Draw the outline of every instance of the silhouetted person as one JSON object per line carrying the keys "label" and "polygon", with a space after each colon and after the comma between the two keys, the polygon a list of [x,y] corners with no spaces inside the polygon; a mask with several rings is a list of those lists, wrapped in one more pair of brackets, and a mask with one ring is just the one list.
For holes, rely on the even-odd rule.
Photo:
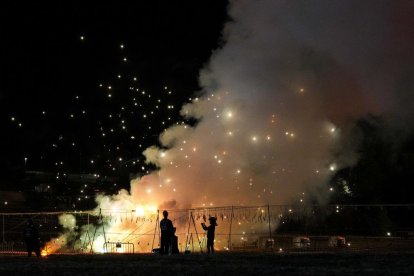
{"label": "silhouetted person", "polygon": [[28,219],[24,228],[23,232],[23,236],[27,249],[28,257],[32,256],[32,252],[35,252],[36,256],[40,258],[40,247],[38,230],[37,229],[34,225],[32,220]]}
{"label": "silhouetted person", "polygon": [[163,211],[163,216],[164,218],[160,221],[161,237],[161,244],[160,253],[161,255],[168,254],[171,245],[171,241],[173,234],[174,228],[171,220],[168,219],[168,213],[167,211]]}
{"label": "silhouetted person", "polygon": [[207,247],[208,253],[214,253],[214,245],[215,231],[215,227],[218,226],[216,222],[217,219],[214,217],[210,217],[209,219],[210,225],[208,226],[205,225],[205,223],[201,223],[203,229],[207,231]]}

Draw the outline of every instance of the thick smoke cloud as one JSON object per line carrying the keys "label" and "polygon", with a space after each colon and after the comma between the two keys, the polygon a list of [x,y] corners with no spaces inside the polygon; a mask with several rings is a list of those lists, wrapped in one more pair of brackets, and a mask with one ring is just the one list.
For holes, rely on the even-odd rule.
{"label": "thick smoke cloud", "polygon": [[[323,185],[338,168],[351,164],[356,158],[350,150],[346,156],[333,155],[349,125],[356,118],[369,114],[379,114],[398,110],[400,97],[396,90],[401,76],[412,62],[412,43],[404,38],[410,31],[400,21],[408,22],[413,20],[407,16],[398,17],[413,6],[406,2],[386,1],[233,1],[229,8],[230,20],[223,31],[224,46],[213,53],[210,61],[200,73],[200,82],[203,88],[199,97],[182,108],[182,116],[191,119],[198,119],[199,123],[194,127],[187,125],[173,126],[160,135],[161,147],[150,147],[144,153],[148,162],[158,165],[160,170],[131,182],[131,201],[167,206],[168,208],[188,206],[247,205],[268,203],[279,204],[297,202]],[[414,101],[404,101],[407,109]]]}

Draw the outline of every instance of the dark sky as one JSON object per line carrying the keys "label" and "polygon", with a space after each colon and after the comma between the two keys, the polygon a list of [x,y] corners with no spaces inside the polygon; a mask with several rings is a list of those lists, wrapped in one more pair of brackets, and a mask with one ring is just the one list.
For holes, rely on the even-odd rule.
{"label": "dark sky", "polygon": [[[214,50],[220,45],[221,30],[226,19],[226,1],[210,1],[118,1],[106,2],[65,1],[57,3],[3,1],[0,5],[0,17],[1,55],[0,76],[1,132],[0,136],[1,150],[0,165],[2,178],[1,189],[6,189],[16,175],[24,169],[48,171],[59,173],[72,173],[83,172],[105,174],[116,173],[123,167],[130,173],[138,173],[147,170],[142,162],[141,151],[158,140],[157,135],[170,124],[179,123],[179,109],[198,89],[198,72]],[[133,164],[139,157],[141,162]]]}

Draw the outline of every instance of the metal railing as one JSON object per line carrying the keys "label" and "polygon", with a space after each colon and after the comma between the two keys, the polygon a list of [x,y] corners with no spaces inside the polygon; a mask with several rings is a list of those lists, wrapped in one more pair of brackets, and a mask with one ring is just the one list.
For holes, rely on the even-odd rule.
{"label": "metal railing", "polygon": [[117,253],[134,254],[134,244],[129,242],[105,242],[104,245],[104,252],[107,253]]}

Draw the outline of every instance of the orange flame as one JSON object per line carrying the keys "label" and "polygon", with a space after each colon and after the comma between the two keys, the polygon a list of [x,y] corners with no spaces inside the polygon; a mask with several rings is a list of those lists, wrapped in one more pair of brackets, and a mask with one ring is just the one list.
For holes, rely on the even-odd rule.
{"label": "orange flame", "polygon": [[47,256],[54,253],[60,249],[61,245],[59,242],[59,239],[55,239],[57,240],[48,241],[45,245],[41,251],[41,256]]}
{"label": "orange flame", "polygon": [[41,251],[41,256],[45,257],[46,255],[47,257],[48,253],[46,249],[44,247]]}

